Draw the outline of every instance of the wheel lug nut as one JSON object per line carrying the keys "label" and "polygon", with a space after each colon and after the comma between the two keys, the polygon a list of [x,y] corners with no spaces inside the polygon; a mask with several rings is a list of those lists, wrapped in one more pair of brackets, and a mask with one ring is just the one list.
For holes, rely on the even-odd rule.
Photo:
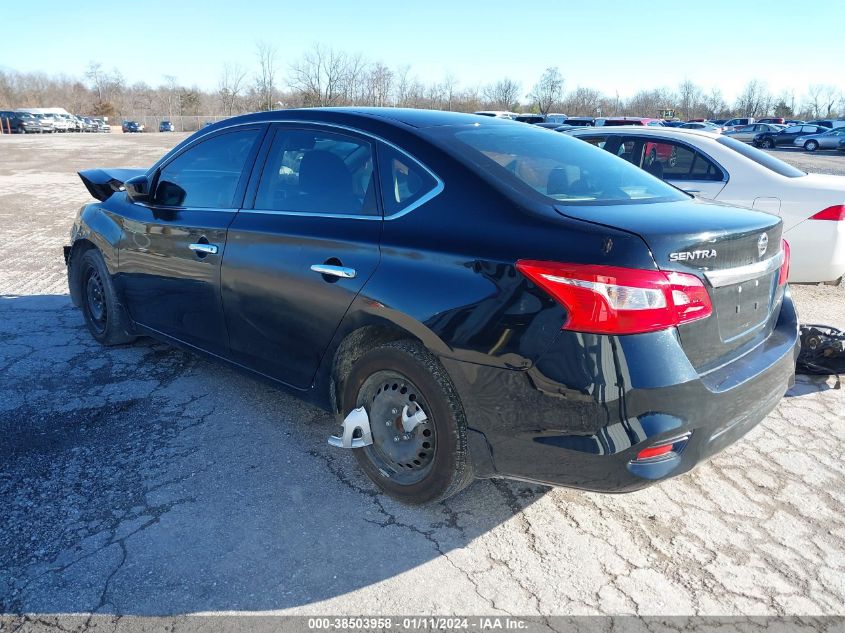
{"label": "wheel lug nut", "polygon": [[393,408],[392,410],[392,414],[396,415],[397,413],[398,415],[398,410],[397,408]]}
{"label": "wheel lug nut", "polygon": [[385,424],[386,424],[387,427],[390,427],[392,423],[390,420],[387,420]]}

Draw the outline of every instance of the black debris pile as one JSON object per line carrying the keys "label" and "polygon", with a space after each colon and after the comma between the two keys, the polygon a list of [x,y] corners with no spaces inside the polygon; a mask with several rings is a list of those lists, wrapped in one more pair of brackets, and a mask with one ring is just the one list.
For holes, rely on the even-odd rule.
{"label": "black debris pile", "polygon": [[833,327],[821,325],[802,325],[800,329],[801,339],[801,351],[797,360],[796,372],[800,374],[817,375],[836,375],[845,374],[845,332]]}

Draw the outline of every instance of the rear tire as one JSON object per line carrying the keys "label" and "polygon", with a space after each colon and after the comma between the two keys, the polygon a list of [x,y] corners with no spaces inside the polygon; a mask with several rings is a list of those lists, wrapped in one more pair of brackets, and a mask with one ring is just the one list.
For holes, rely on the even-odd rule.
{"label": "rear tire", "polygon": [[817,150],[819,146],[818,142],[814,141],[809,141],[804,144],[804,149],[808,151],[813,152]]}
{"label": "rear tire", "polygon": [[129,334],[130,325],[123,309],[119,304],[113,282],[100,252],[96,248],[91,248],[82,254],[75,277],[77,281],[80,300],[86,324],[93,337],[100,343],[107,346],[132,343],[137,337]]}
{"label": "rear tire", "polygon": [[769,139],[764,139],[762,142],[762,147],[766,149],[773,149],[775,148],[775,144],[773,140]]}
{"label": "rear tire", "polygon": [[[440,501],[457,493],[473,481],[473,472],[468,451],[468,430],[463,407],[453,384],[437,358],[416,341],[400,340],[382,345],[364,354],[353,366],[342,387],[341,409],[345,414],[362,405],[370,417],[373,445],[353,450],[360,467],[376,485],[393,498],[408,504],[418,505]],[[407,434],[402,431],[402,411],[407,405],[411,414],[421,408],[427,419]]]}

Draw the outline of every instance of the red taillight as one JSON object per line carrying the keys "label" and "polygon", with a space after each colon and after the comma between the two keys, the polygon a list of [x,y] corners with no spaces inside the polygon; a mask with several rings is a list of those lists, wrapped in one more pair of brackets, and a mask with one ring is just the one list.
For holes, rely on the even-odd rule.
{"label": "red taillight", "polygon": [[639,452],[636,457],[637,460],[642,460],[664,455],[673,451],[673,444],[668,444],[666,445],[653,447],[645,449]]}
{"label": "red taillight", "polygon": [[783,286],[787,282],[789,273],[790,263],[790,248],[788,242],[784,239],[782,242],[782,248],[784,256],[784,259],[779,272],[778,284]]}
{"label": "red taillight", "polygon": [[841,221],[845,221],[845,205],[835,205],[824,209],[821,211],[813,215],[810,219],[818,220]]}
{"label": "red taillight", "polygon": [[699,278],[691,274],[595,265],[569,264],[541,261],[521,260],[515,265],[519,271],[544,290],[568,310],[568,318],[562,329],[603,334],[630,334],[662,330],[709,316],[713,312],[708,292]]}

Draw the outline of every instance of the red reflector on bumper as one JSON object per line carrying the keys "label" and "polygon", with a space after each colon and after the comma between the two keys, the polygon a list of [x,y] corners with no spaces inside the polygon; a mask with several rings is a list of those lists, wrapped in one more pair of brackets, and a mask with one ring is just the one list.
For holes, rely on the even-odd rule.
{"label": "red reflector on bumper", "polygon": [[652,458],[672,452],[673,448],[673,444],[668,444],[666,445],[648,448],[641,451],[637,455],[636,459],[640,460]]}

